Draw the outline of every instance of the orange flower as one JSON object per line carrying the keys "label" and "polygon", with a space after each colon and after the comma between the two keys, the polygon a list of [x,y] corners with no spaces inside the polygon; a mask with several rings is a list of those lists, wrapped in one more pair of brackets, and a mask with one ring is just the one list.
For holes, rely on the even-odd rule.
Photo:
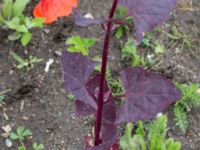
{"label": "orange flower", "polygon": [[46,19],[45,22],[46,24],[54,22],[59,17],[63,16],[67,16],[72,12],[72,8],[75,7],[77,7],[77,0],[41,0],[36,6],[33,11],[34,17],[38,18],[42,18],[41,17]]}

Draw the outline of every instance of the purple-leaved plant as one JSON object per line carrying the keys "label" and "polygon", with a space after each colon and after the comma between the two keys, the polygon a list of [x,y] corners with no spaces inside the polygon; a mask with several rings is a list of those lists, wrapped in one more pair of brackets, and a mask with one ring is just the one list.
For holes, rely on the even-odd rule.
{"label": "purple-leaved plant", "polygon": [[128,68],[124,69],[120,73],[121,80],[125,91],[123,104],[117,110],[116,103],[119,99],[113,96],[112,93],[107,84],[106,77],[106,73],[108,52],[111,34],[114,23],[122,23],[124,22],[113,18],[116,9],[119,4],[128,10],[128,15],[122,19],[131,16],[133,19],[136,39],[139,43],[143,37],[145,32],[152,30],[155,26],[160,25],[170,17],[170,12],[175,8],[176,2],[175,0],[113,0],[113,4],[108,19],[95,20],[86,18],[80,14],[79,10],[74,10],[75,14],[75,24],[81,26],[87,26],[93,24],[103,24],[107,23],[106,28],[106,35],[105,35],[100,74],[92,76],[93,71],[97,62],[91,60],[83,55],[75,53],[63,52],[61,58],[61,62],[63,67],[64,77],[64,81],[67,88],[76,98],[75,105],[77,114],[83,116],[91,115],[93,114],[95,118],[94,125],[94,142],[91,144],[91,137],[86,137],[86,150],[119,150],[117,130],[117,125],[121,123],[136,122],[140,120],[147,121],[155,117],[157,113],[161,112],[169,107],[173,103],[181,97],[180,91],[176,89],[172,81],[163,76],[144,69],[142,67]]}

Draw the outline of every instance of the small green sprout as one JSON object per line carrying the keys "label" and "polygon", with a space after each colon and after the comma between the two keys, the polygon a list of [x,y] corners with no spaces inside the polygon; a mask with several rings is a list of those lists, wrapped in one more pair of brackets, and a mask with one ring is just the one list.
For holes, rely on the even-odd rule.
{"label": "small green sprout", "polygon": [[128,41],[127,41],[122,49],[121,54],[122,60],[126,61],[126,60],[130,62],[132,67],[143,65],[144,67],[146,63],[145,62],[144,57],[139,55],[137,51],[137,48],[133,40],[132,39],[128,39]]}
{"label": "small green sprout", "polygon": [[[133,21],[134,20],[130,17],[124,17],[127,16],[128,12],[127,9],[123,8],[125,7],[119,6],[118,7],[114,15],[115,20],[116,19],[120,19],[119,20],[123,18],[125,24],[130,25],[132,25]],[[122,35],[128,31],[129,31],[129,28],[125,25],[119,25],[115,30],[115,35],[117,39],[118,37],[118,39],[122,37]]]}
{"label": "small green sprout", "polygon": [[68,45],[68,49],[66,49],[70,52],[79,52],[83,54],[84,56],[88,56],[89,54],[89,48],[95,45],[96,44],[96,40],[93,38],[82,38],[79,36],[75,36],[71,37],[66,40],[66,44]]}
{"label": "small green sprout", "polygon": [[5,98],[5,96],[4,95],[0,95],[0,104],[2,104]]}
{"label": "small green sprout", "polygon": [[26,150],[26,148],[23,142],[25,139],[26,138],[30,136],[32,136],[32,132],[28,129],[23,126],[19,126],[19,128],[18,126],[16,132],[10,132],[9,134],[9,138],[14,141],[19,140],[21,144],[20,148],[19,146],[18,149],[19,150]]}
{"label": "small green sprout", "polygon": [[71,101],[75,101],[75,97],[72,93],[68,92],[67,95],[67,99],[69,99]]}
{"label": "small green sprout", "polygon": [[44,150],[44,146],[45,145],[41,144],[34,143],[32,146],[33,150]]}
{"label": "small green sprout", "polygon": [[28,71],[29,71],[34,68],[34,65],[43,61],[43,59],[40,59],[31,55],[30,54],[28,59],[24,59],[20,56],[13,52],[12,51],[12,56],[18,63],[17,67],[18,69],[22,69],[25,68],[27,72]]}

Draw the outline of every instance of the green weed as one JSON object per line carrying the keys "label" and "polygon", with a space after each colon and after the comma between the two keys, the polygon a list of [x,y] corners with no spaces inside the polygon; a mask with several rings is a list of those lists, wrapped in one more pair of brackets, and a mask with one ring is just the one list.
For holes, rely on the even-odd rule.
{"label": "green weed", "polygon": [[180,90],[182,93],[182,98],[178,101],[176,103],[174,107],[174,113],[175,117],[176,125],[177,126],[184,132],[185,132],[188,126],[187,113],[189,111],[194,107],[199,107],[200,105],[200,93],[198,93],[199,88],[200,88],[199,84],[192,84],[188,85],[184,84],[177,84],[177,86]]}
{"label": "green weed", "polygon": [[96,44],[96,40],[93,38],[82,38],[79,36],[75,36],[71,37],[66,40],[66,44],[68,45],[68,49],[66,49],[70,52],[79,52],[83,54],[84,56],[88,56],[89,54],[89,48],[95,45]]}
{"label": "green weed", "polygon": [[134,134],[133,133],[134,126],[132,123],[128,123],[126,127],[124,135],[121,137],[120,141],[120,145],[122,149],[123,150],[168,150],[180,150],[181,148],[181,143],[177,141],[173,141],[175,140],[172,138],[168,138],[166,137],[167,127],[167,116],[163,115],[157,118],[151,123],[149,124],[149,128],[147,129],[144,128],[143,122],[140,121],[137,125],[137,127]]}
{"label": "green weed", "polygon": [[14,41],[20,39],[23,46],[26,46],[30,41],[32,37],[32,34],[28,31],[31,29],[36,27],[38,28],[42,27],[43,23],[45,19],[43,18],[38,18],[30,19],[30,18],[23,15],[23,12],[29,2],[29,0],[15,0],[13,3],[13,0],[4,0],[2,5],[2,9],[0,12],[0,26],[1,24],[2,28],[9,29],[13,31],[8,37],[9,40]]}
{"label": "green weed", "polygon": [[20,56],[13,52],[12,51],[12,56],[18,63],[17,68],[20,69],[26,69],[24,70],[29,71],[34,68],[34,65],[43,61],[43,59],[38,58],[31,55],[29,55],[28,59],[24,59]]}

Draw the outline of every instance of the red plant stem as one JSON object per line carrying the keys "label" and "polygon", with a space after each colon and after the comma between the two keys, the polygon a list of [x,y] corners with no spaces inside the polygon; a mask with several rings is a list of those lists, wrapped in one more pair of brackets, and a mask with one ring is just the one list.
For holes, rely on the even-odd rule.
{"label": "red plant stem", "polygon": [[95,138],[95,145],[99,145],[101,143],[100,130],[101,132],[102,116],[103,109],[104,97],[104,88],[106,75],[107,61],[109,47],[111,32],[112,25],[112,21],[116,8],[117,8],[118,0],[114,0],[109,16],[109,20],[107,24],[107,28],[106,35],[104,40],[104,44],[102,60],[101,73],[100,85],[100,89],[98,99],[98,108],[95,120],[95,132],[94,130]]}

